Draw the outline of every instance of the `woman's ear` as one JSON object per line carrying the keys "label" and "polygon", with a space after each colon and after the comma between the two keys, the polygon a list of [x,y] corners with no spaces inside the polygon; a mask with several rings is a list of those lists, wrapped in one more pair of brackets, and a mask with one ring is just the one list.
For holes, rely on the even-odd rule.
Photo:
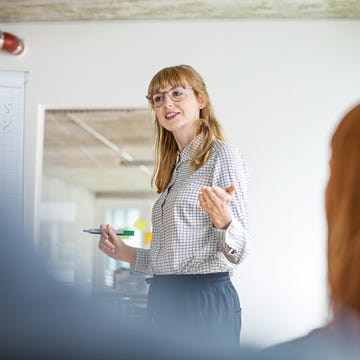
{"label": "woman's ear", "polygon": [[206,105],[206,103],[205,99],[204,99],[201,97],[199,97],[198,101],[199,105],[199,109],[203,109]]}

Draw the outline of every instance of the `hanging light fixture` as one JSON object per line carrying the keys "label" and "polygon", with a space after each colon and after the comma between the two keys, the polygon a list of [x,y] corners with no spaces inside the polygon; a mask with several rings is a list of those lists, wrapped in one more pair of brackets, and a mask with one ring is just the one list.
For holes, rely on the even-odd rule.
{"label": "hanging light fixture", "polygon": [[23,41],[16,36],[12,34],[5,32],[0,31],[0,50],[3,50],[15,55],[18,55],[22,53],[24,49],[24,45]]}

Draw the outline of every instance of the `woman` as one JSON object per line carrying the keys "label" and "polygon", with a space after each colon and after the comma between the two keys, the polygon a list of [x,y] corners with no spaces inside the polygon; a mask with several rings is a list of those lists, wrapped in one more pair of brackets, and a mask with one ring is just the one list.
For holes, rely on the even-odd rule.
{"label": "woman", "polygon": [[115,235],[110,225],[101,225],[102,233],[98,248],[110,257],[130,263],[133,271],[153,275],[148,296],[148,319],[152,330],[177,338],[200,341],[216,340],[238,345],[241,323],[241,312],[239,298],[229,278],[237,264],[243,260],[248,252],[249,238],[247,227],[247,211],[246,200],[247,172],[242,155],[233,147],[225,143],[222,129],[216,118],[203,80],[199,73],[186,64],[162,69],[154,76],[149,85],[147,98],[155,118],[156,135],[155,166],[152,182],[160,195],[153,207],[152,218],[153,237],[150,249],[136,249],[125,244]]}
{"label": "woman", "polygon": [[304,337],[274,347],[266,351],[270,359],[314,359],[318,360],[345,359],[360,359],[360,353],[360,204],[360,105],[358,105],[345,115],[333,135],[331,145],[330,174],[326,190],[325,200],[328,229],[328,248],[327,252],[328,264],[328,280],[333,319],[325,327],[314,330]]}

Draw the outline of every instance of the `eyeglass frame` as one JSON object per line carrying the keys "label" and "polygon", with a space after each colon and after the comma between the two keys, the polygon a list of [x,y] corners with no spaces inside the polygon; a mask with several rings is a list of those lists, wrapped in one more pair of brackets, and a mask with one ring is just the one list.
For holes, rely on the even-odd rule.
{"label": "eyeglass frame", "polygon": [[[151,105],[155,107],[159,107],[163,104],[165,99],[165,95],[168,95],[171,100],[175,102],[179,102],[183,100],[184,99],[179,100],[175,100],[171,97],[170,92],[175,89],[177,88],[190,89],[194,88],[188,85],[179,85],[172,88],[167,91],[161,92],[156,92],[149,94],[145,96],[147,100],[151,103]],[[160,105],[158,105],[156,106],[153,101],[153,96],[155,95],[163,95],[163,100]],[[185,96],[184,97],[185,99]]]}

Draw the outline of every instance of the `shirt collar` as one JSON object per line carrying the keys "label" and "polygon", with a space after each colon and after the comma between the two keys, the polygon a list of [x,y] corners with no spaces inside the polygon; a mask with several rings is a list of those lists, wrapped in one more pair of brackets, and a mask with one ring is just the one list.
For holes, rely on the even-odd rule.
{"label": "shirt collar", "polygon": [[181,152],[179,150],[178,153],[176,163],[182,162],[191,161],[200,145],[202,140],[202,135],[200,134],[198,135],[197,135],[195,139],[190,142]]}

